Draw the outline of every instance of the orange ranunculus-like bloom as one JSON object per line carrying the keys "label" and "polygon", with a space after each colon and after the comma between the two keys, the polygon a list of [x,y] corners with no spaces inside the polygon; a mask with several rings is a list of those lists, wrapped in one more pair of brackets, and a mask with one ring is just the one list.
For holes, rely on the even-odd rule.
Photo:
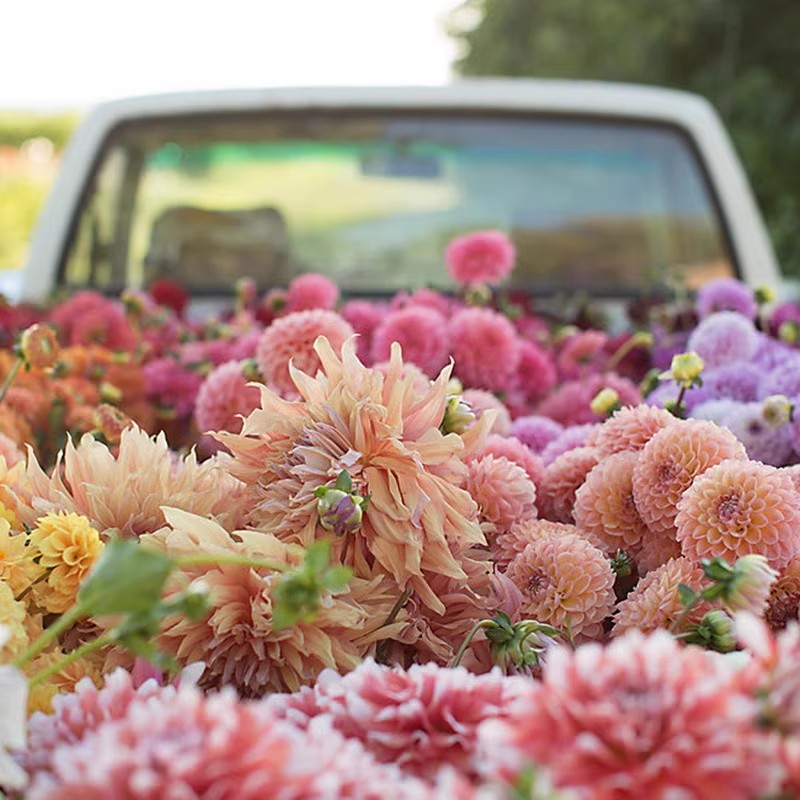
{"label": "orange ranunculus-like bloom", "polygon": [[[211,611],[203,620],[192,620],[181,614],[165,622],[159,644],[182,664],[201,662],[207,665],[200,684],[208,688],[231,684],[245,697],[256,697],[274,691],[294,691],[312,682],[325,667],[344,673],[358,665],[375,643],[396,633],[406,623],[402,611],[393,625],[383,625],[397,599],[396,589],[380,575],[369,579],[353,577],[344,592],[323,599],[322,606],[310,622],[300,621],[286,629],[275,630],[272,623],[273,591],[281,573],[224,563],[185,568],[186,577],[201,581],[209,593]],[[164,510],[170,526],[142,539],[150,546],[160,547],[168,556],[207,555],[237,555],[266,560],[292,567],[301,565],[304,549],[281,542],[270,534],[240,530],[231,535],[213,521],[175,509]]]}
{"label": "orange ranunculus-like bloom", "polygon": [[349,471],[355,492],[370,497],[360,528],[336,541],[336,556],[364,579],[380,572],[390,575],[401,590],[410,585],[427,607],[444,614],[445,605],[431,589],[427,575],[436,574],[458,580],[467,577],[455,553],[485,542],[479,526],[477,504],[463,487],[467,470],[461,459],[466,444],[458,434],[443,434],[439,429],[446,408],[449,367],[421,393],[411,377],[404,377],[399,347],[394,347],[387,375],[366,367],[356,358],[354,338],[343,345],[341,358],[323,337],[315,344],[322,368],[315,378],[293,369],[293,378],[301,400],[289,403],[267,388],[262,389],[261,406],[249,415],[240,434],[218,433],[218,439],[232,451],[231,472],[258,492],[251,523],[287,542],[308,543],[326,532],[319,527],[317,488],[332,485],[341,471]]}

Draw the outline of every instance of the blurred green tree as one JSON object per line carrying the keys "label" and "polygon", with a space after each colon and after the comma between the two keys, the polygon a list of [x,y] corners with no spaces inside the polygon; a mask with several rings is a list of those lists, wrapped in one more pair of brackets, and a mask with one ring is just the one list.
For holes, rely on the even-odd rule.
{"label": "blurred green tree", "polygon": [[467,0],[450,18],[450,32],[460,43],[462,52],[454,67],[464,76],[522,76],[623,81],[667,86],[701,93],[716,106],[729,129],[747,169],[768,224],[782,267],[787,274],[800,277],[800,127],[800,3],[793,0],[552,0]]}

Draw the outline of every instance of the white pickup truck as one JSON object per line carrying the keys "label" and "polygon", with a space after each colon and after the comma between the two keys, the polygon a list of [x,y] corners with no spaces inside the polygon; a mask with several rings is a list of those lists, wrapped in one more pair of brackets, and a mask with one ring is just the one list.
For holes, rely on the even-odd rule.
{"label": "white pickup truck", "polygon": [[109,293],[164,277],[174,278],[198,296],[230,293],[237,278],[252,274],[262,287],[284,284],[296,273],[312,270],[331,275],[347,294],[382,294],[424,285],[449,288],[441,262],[443,248],[452,237],[476,229],[498,228],[511,235],[519,254],[512,287],[540,294],[581,291],[599,297],[637,296],[660,286],[694,288],[711,277],[734,275],[753,285],[778,286],[779,274],[769,239],[740,162],[714,110],[702,98],[674,91],[614,84],[524,80],[486,80],[433,88],[307,89],[213,92],[144,97],[102,105],[86,118],[66,150],[61,171],[37,227],[21,286],[21,297],[35,301],[57,290],[91,287]]}

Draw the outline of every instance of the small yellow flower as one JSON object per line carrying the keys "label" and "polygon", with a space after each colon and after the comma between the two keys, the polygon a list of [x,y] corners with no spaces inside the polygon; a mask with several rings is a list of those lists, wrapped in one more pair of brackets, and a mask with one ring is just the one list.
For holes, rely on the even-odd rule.
{"label": "small yellow flower", "polygon": [[[97,651],[80,658],[64,666],[44,682],[38,684],[31,689],[28,700],[28,714],[38,711],[47,714],[52,713],[52,700],[58,694],[68,694],[74,692],[75,686],[83,677],[89,677],[99,688],[102,680],[102,668],[105,655],[101,652]],[[24,671],[29,678],[63,660],[66,654],[59,647],[53,647],[40,655],[26,666]]]}
{"label": "small yellow flower", "polygon": [[760,305],[762,305],[774,302],[776,298],[775,290],[769,286],[764,285],[757,287],[754,293],[756,301]]}
{"label": "small yellow flower", "polygon": [[618,393],[613,389],[607,387],[598,392],[590,404],[591,409],[595,414],[602,415],[609,415],[619,408],[619,404],[620,398]]}
{"label": "small yellow flower", "polygon": [[797,324],[790,320],[786,320],[779,326],[778,333],[778,338],[785,343],[793,344],[797,342],[800,331]]}
{"label": "small yellow flower", "polygon": [[660,376],[665,379],[671,379],[687,388],[691,387],[699,378],[704,368],[704,363],[702,358],[695,352],[692,351],[675,355],[672,360],[670,371]]}
{"label": "small yellow flower", "polygon": [[8,584],[0,581],[0,624],[6,629],[7,639],[0,649],[0,663],[4,663],[15,657],[28,647],[30,640],[25,626],[27,611],[25,604],[15,599],[14,594]]}
{"label": "small yellow flower", "polygon": [[39,566],[50,571],[46,582],[39,583],[34,588],[37,603],[50,613],[63,613],[74,603],[81,581],[100,555],[103,547],[98,531],[93,528],[87,518],[78,514],[61,512],[48,514],[38,520],[38,525],[30,535],[30,544],[40,555]]}
{"label": "small yellow flower", "polygon": [[13,533],[7,517],[0,514],[0,580],[7,584],[15,596],[19,596],[35,580],[42,574],[42,569],[32,560],[38,553],[28,545],[27,537],[21,533]]}

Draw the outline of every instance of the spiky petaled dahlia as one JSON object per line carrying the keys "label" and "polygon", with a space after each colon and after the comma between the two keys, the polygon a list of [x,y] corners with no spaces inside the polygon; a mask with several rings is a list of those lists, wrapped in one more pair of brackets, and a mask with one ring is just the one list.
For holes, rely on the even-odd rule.
{"label": "spiky petaled dahlia", "polygon": [[380,762],[397,764],[405,772],[431,780],[442,767],[451,767],[474,781],[479,778],[478,727],[487,720],[504,718],[510,702],[531,693],[533,685],[526,679],[503,676],[496,672],[478,676],[461,667],[453,669],[429,664],[412,666],[407,670],[385,667],[369,659],[345,677],[326,671],[306,696],[274,696],[266,703],[276,714],[304,727],[316,716],[327,715],[335,729],[349,739],[357,739]]}
{"label": "spiky petaled dahlia", "polygon": [[20,521],[32,527],[38,518],[48,513],[63,510],[84,514],[101,533],[114,528],[124,536],[136,536],[159,529],[165,522],[160,507],[168,504],[202,515],[212,514],[230,500],[220,496],[220,480],[225,479],[216,460],[198,463],[194,454],[177,459],[170,449],[163,433],[153,437],[133,425],[123,430],[116,454],[89,434],[82,437],[77,447],[69,440],[64,451],[63,465],[59,463],[51,476],[47,474],[34,458],[29,458],[26,471],[13,485]]}
{"label": "spiky petaled dahlia", "polygon": [[584,482],[576,492],[573,513],[575,524],[601,542],[603,551],[610,556],[620,549],[633,556],[637,553],[644,537],[649,533],[637,510],[634,501],[632,484],[634,468],[638,462],[639,454],[633,451],[622,451],[609,456],[603,460],[589,472]]}
{"label": "spiky petaled dahlia", "polygon": [[656,534],[674,537],[678,502],[693,480],[714,465],[729,459],[746,460],[746,452],[730,431],[707,421],[688,420],[665,428],[654,435],[643,449],[633,477],[633,489],[637,510],[647,526]]}
{"label": "spiky petaled dahlia", "polygon": [[479,389],[465,389],[461,397],[477,417],[481,418],[486,411],[492,411],[495,416],[491,428],[491,432],[499,436],[506,436],[510,433],[511,421],[511,416],[505,405],[491,392]]}
{"label": "spiky petaled dahlia", "polygon": [[588,540],[597,547],[599,543],[593,541],[574,525],[549,521],[544,519],[527,519],[518,521],[506,531],[495,536],[491,542],[491,548],[492,556],[498,568],[505,570],[510,562],[525,549],[528,544],[543,535],[552,534],[556,535],[571,534],[582,536]]}
{"label": "spiky petaled dahlia", "polygon": [[453,239],[446,248],[445,260],[449,274],[459,284],[463,286],[482,284],[494,285],[509,275],[514,266],[516,255],[515,247],[506,234],[495,230],[488,230],[470,233]]}
{"label": "spiky petaled dahlia", "polygon": [[462,487],[467,471],[461,459],[467,436],[479,440],[486,427],[479,420],[464,437],[439,431],[447,402],[448,368],[422,391],[415,387],[413,376],[404,377],[399,345],[394,347],[387,375],[363,366],[355,355],[353,338],[346,343],[340,357],[324,338],[316,344],[323,370],[315,377],[292,371],[301,401],[288,403],[264,387],[260,406],[246,419],[241,435],[219,434],[219,438],[232,452],[231,472],[254,489],[257,495],[252,514],[252,523],[285,541],[307,544],[326,532],[319,526],[317,488],[332,484],[344,468],[350,473],[355,491],[371,497],[360,528],[335,542],[336,555],[361,577],[370,578],[378,571],[392,577],[400,593],[409,585],[435,613],[445,613],[445,607],[430,589],[427,575],[437,574],[458,580],[466,577],[456,554],[473,545],[485,544],[477,519],[477,505]]}
{"label": "spiky petaled dahlia", "polygon": [[320,367],[320,361],[314,347],[317,337],[324,336],[338,353],[346,339],[353,335],[353,330],[344,319],[332,311],[316,309],[291,313],[276,320],[263,332],[256,351],[256,361],[265,382],[278,393],[289,396],[296,396],[296,389],[289,370],[290,361],[299,370],[313,376]]}
{"label": "spiky petaled dahlia", "polygon": [[791,558],[787,564],[781,571],[777,579],[771,588],[768,604],[764,617],[771,629],[776,631],[784,629],[788,623],[797,620],[800,607],[800,553]]}
{"label": "spiky petaled dahlia", "polygon": [[[612,635],[619,636],[631,630],[639,630],[646,633],[662,628],[668,629],[683,612],[684,608],[679,598],[678,589],[681,583],[699,592],[708,584],[700,566],[685,557],[671,558],[665,563],[649,572],[641,579],[630,593],[617,607]],[[685,630],[687,625],[699,623],[710,607],[704,602],[697,605],[687,616],[680,630]]]}
{"label": "spiky petaled dahlia", "polygon": [[576,493],[588,474],[600,462],[600,453],[593,447],[579,447],[568,451],[559,457],[545,469],[539,488],[538,499],[538,507],[541,516],[552,521],[568,523],[574,523],[573,511]]}
{"label": "spiky petaled dahlia", "polygon": [[27,795],[37,800],[110,800],[123,797],[134,798],[213,797],[219,800],[255,800],[266,797],[301,798],[341,797],[362,800],[379,800],[387,790],[391,796],[409,799],[427,796],[424,784],[406,777],[395,767],[377,764],[359,743],[346,741],[325,719],[315,720],[305,732],[285,721],[276,720],[263,705],[241,702],[231,690],[208,697],[193,687],[185,687],[162,698],[134,699],[122,716],[102,723],[77,742],[57,748],[48,772],[37,773]]}
{"label": "spiky petaled dahlia", "polygon": [[338,286],[328,278],[318,273],[305,273],[293,279],[289,284],[287,294],[288,311],[293,312],[317,309],[332,310],[336,305],[339,295]]}
{"label": "spiky petaled dahlia", "polygon": [[750,361],[759,349],[758,333],[750,320],[738,313],[729,311],[721,311],[707,317],[695,328],[689,338],[687,350],[697,352],[703,360],[706,368],[712,368],[736,361]]}
{"label": "spiky petaled dahlia", "polygon": [[510,460],[489,454],[469,462],[465,487],[479,506],[481,520],[490,523],[494,530],[504,530],[510,527],[515,521],[536,517],[536,489],[523,468]]}
{"label": "spiky petaled dahlia", "polygon": [[774,790],[781,776],[774,741],[757,727],[758,706],[751,694],[742,688],[740,670],[718,656],[696,647],[683,647],[665,631],[646,636],[634,631],[604,647],[593,642],[573,651],[561,646],[549,652],[541,684],[537,684],[533,697],[512,702],[509,720],[488,724],[480,733],[488,752],[511,766],[535,763],[547,769],[558,787],[577,790],[579,796],[601,800],[639,800],[646,798],[692,797],[707,800],[748,800]]}
{"label": "spiky petaled dahlia", "polygon": [[413,305],[389,313],[376,328],[372,335],[371,358],[376,362],[387,360],[390,355],[392,343],[396,341],[400,344],[404,361],[414,364],[430,377],[434,377],[447,363],[449,355],[449,344],[447,336],[447,322],[444,316],[434,309],[419,305]]}
{"label": "spiky petaled dahlia", "polygon": [[[313,680],[325,667],[345,671],[355,668],[374,643],[394,634],[404,622],[402,613],[394,625],[382,626],[398,597],[391,584],[380,576],[368,579],[353,577],[344,593],[326,598],[312,621],[298,623],[285,630],[275,630],[272,625],[273,593],[281,574],[243,566],[220,563],[184,570],[189,579],[201,579],[208,588],[211,610],[205,618],[196,622],[182,615],[169,619],[162,629],[159,645],[184,665],[201,661],[207,665],[199,684],[205,688],[234,685],[242,696],[257,697],[271,691],[294,691]],[[285,544],[268,533],[240,531],[230,535],[215,522],[174,509],[164,509],[170,527],[142,538],[144,543],[161,548],[170,558],[197,554],[242,556],[276,562],[290,568],[299,566],[304,558],[301,546]]]}
{"label": "spiky petaled dahlia", "polygon": [[517,418],[512,422],[511,434],[517,438],[537,454],[541,452],[564,431],[563,426],[548,417],[537,415],[529,415]]}
{"label": "spiky petaled dahlia", "polygon": [[259,393],[256,387],[248,385],[248,380],[243,373],[243,363],[236,361],[231,361],[217,367],[207,376],[198,393],[195,408],[195,420],[200,431],[205,432],[216,430],[225,430],[237,432],[241,429],[242,417],[247,415],[258,405]]}
{"label": "spiky petaled dahlia", "polygon": [[466,386],[480,388],[492,391],[503,391],[509,388],[516,374],[521,356],[521,343],[512,324],[506,316],[486,308],[469,308],[458,312],[450,320],[449,331],[456,374]]}
{"label": "spiky petaled dahlia", "polygon": [[740,557],[753,553],[763,554],[774,568],[782,569],[800,549],[800,499],[789,477],[777,468],[751,461],[727,460],[709,469],[694,480],[679,502],[676,520],[677,538],[685,555],[694,560],[719,557],[731,564]]}
{"label": "spiky petaled dahlia", "polygon": [[519,589],[523,596],[521,615],[551,625],[569,635],[592,638],[601,635],[603,620],[611,613],[615,600],[613,588],[615,577],[608,560],[602,552],[577,534],[549,531],[542,532],[511,561],[505,573]]}
{"label": "spiky petaled dahlia", "polygon": [[513,436],[502,436],[491,432],[486,439],[481,455],[492,455],[506,458],[524,469],[528,475],[529,479],[537,486],[540,482],[544,473],[544,465],[541,459],[517,438]]}
{"label": "spiky petaled dahlia", "polygon": [[603,457],[623,451],[640,451],[658,431],[677,422],[676,417],[664,409],[643,404],[636,406],[627,406],[619,410],[608,420],[594,429],[587,439],[586,444],[597,448]]}

